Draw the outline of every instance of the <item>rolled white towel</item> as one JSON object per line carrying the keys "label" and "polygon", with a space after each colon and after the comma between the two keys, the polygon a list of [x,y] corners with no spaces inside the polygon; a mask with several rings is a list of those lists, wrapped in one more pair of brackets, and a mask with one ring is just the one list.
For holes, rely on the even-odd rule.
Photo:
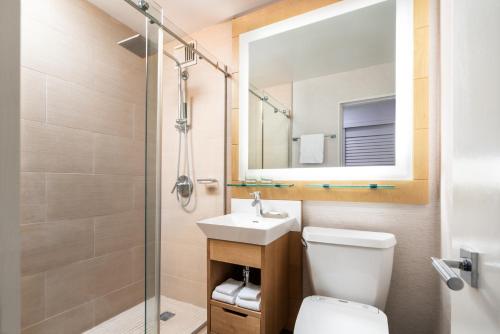
{"label": "rolled white towel", "polygon": [[260,297],[256,300],[252,300],[254,301],[242,299],[239,297],[237,297],[236,300],[236,305],[240,307],[256,311],[260,311],[261,298]]}
{"label": "rolled white towel", "polygon": [[234,305],[237,297],[237,296],[236,292],[234,295],[228,295],[223,293],[217,292],[219,291],[214,290],[212,294],[212,299],[223,302],[225,303]]}
{"label": "rolled white towel", "polygon": [[259,285],[251,284],[253,283],[249,283],[239,292],[238,297],[242,299],[247,300],[254,301],[260,299],[261,292],[261,288]]}
{"label": "rolled white towel", "polygon": [[224,282],[216,287],[214,291],[231,296],[235,295],[238,290],[243,286],[243,282],[235,280],[231,278],[229,278]]}

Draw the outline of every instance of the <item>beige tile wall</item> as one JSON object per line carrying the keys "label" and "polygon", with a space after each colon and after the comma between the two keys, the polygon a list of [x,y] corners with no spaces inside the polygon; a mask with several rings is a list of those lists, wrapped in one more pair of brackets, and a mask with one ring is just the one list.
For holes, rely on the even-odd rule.
{"label": "beige tile wall", "polygon": [[140,302],[144,294],[144,138],[145,62],[118,46],[116,42],[134,33],[84,0],[22,0],[21,145],[22,321],[23,333],[79,333]]}
{"label": "beige tile wall", "polygon": [[[201,60],[198,65],[188,68],[189,74],[188,86],[190,109],[192,114],[190,138],[195,178],[216,178],[219,183],[215,190],[202,185],[196,185],[196,191],[193,201],[195,206],[190,206],[191,212],[183,211],[170,191],[175,181],[178,138],[178,134],[174,127],[177,116],[177,73],[172,62],[165,58],[164,73],[163,155],[162,194],[162,255],[161,286],[162,294],[175,299],[204,307],[206,306],[206,238],[196,225],[197,220],[223,214],[224,204],[224,115],[225,109],[224,76]],[[231,58],[231,23],[227,22],[210,27],[192,35],[198,42],[209,50],[223,63],[229,63]],[[175,44],[169,43],[166,47],[170,51]]]}

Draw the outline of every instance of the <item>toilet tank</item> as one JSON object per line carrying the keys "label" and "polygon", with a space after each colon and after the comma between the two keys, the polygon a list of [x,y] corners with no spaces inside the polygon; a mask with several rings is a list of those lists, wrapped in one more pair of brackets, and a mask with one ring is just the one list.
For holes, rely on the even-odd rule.
{"label": "toilet tank", "polygon": [[310,278],[314,294],[357,302],[375,306],[384,311],[389,290],[392,272],[394,248],[396,241],[394,234],[385,233],[314,227],[304,227],[303,235],[306,245],[306,273]]}

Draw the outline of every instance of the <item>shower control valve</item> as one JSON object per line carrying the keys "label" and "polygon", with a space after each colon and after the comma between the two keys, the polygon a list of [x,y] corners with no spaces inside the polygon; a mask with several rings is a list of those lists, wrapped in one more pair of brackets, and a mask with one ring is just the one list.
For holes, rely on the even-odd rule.
{"label": "shower control valve", "polygon": [[174,193],[177,189],[177,196],[181,195],[181,197],[185,198],[189,197],[193,190],[193,184],[189,177],[185,175],[180,175],[177,179],[170,193]]}

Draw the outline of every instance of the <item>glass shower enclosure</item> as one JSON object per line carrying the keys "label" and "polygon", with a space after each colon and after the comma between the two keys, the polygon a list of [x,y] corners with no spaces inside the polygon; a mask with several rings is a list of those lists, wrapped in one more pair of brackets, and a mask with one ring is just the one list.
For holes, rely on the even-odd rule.
{"label": "glass shower enclosure", "polygon": [[[217,111],[217,117],[210,115],[210,129],[205,122],[201,132],[191,131],[189,139],[196,152],[209,152],[214,162],[208,176],[216,176],[221,186],[219,190],[197,197],[196,188],[198,179],[191,175],[195,184],[192,204],[199,206],[184,217],[182,228],[194,228],[196,217],[223,213],[225,209],[227,106],[227,69],[199,45],[192,45],[183,39],[186,35],[164,19],[161,7],[153,1],[129,0],[114,1],[123,17],[107,14],[111,2],[98,0],[72,0],[27,1],[22,8],[21,117],[21,324],[22,334],[49,334],[160,333],[160,299],[172,293],[167,281],[171,273],[166,269],[166,277],[161,276],[161,245],[168,242],[161,235],[162,154],[168,149],[162,146],[162,126],[171,120],[162,121],[162,114],[173,116],[162,100],[165,95],[165,74],[171,75],[172,63],[165,60],[164,45],[182,45],[188,56],[194,54],[200,65],[190,69],[194,108],[197,121],[209,115],[205,112],[208,105]],[[172,298],[204,309],[206,298],[205,280],[196,281],[196,303],[176,295]],[[199,235],[193,250],[198,258],[204,255],[203,240]],[[204,148],[204,136],[212,134],[213,152]]]}
{"label": "glass shower enclosure", "polygon": [[[159,315],[161,128],[161,74],[163,34],[159,27],[135,8],[136,2],[121,1],[116,3],[129,20],[125,23],[111,17],[93,1],[81,0],[27,1],[23,2],[21,17],[21,227],[21,330],[23,334],[120,333],[159,333]],[[136,47],[137,53],[131,52],[118,43],[136,36],[141,35],[142,43]],[[147,13],[161,20],[161,8],[150,1]]]}

